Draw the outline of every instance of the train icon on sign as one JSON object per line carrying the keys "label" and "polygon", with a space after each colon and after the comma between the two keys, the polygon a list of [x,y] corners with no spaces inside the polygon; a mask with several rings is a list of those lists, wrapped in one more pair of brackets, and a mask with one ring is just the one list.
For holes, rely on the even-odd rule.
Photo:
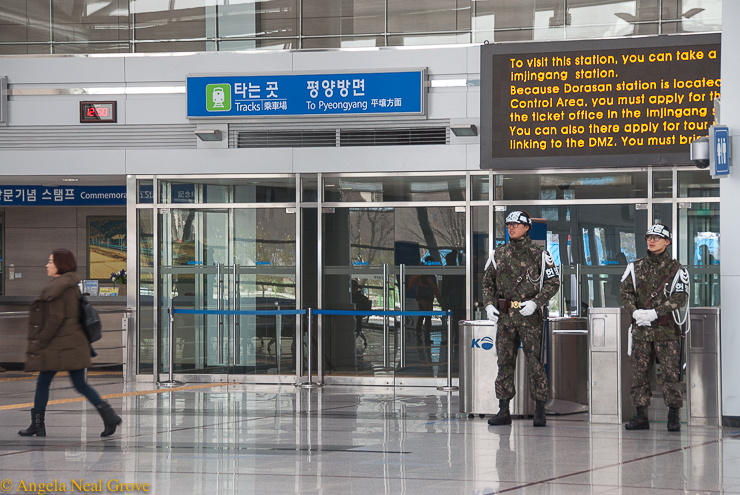
{"label": "train icon on sign", "polygon": [[231,85],[227,83],[225,84],[210,84],[206,85],[206,108],[208,112],[219,111],[227,111],[231,110]]}

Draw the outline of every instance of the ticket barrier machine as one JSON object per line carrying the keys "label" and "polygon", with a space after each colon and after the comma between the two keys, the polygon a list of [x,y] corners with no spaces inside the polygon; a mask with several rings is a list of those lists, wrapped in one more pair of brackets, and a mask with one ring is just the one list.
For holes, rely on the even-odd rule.
{"label": "ticket barrier machine", "polygon": [[628,330],[631,323],[631,316],[621,308],[589,308],[588,321],[589,336],[588,347],[588,389],[589,423],[620,424],[633,417],[635,412],[630,396],[633,374],[628,354]]}

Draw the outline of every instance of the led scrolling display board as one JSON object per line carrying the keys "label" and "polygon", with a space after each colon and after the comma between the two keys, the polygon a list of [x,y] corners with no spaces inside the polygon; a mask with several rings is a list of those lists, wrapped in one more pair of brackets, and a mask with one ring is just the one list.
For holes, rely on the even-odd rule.
{"label": "led scrolling display board", "polygon": [[117,123],[117,114],[116,101],[96,101],[92,102],[88,101],[82,101],[80,104],[80,123]]}
{"label": "led scrolling display board", "polygon": [[720,97],[720,34],[643,37],[631,39],[489,45],[483,45],[481,64],[481,168],[529,169],[546,167],[627,166],[689,163],[689,143],[698,137],[705,136],[714,121],[713,100]]}

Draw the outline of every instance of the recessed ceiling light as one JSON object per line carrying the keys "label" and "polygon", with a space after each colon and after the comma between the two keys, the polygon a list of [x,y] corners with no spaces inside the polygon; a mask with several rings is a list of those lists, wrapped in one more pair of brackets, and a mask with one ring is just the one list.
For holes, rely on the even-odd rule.
{"label": "recessed ceiling light", "polygon": [[77,178],[62,178],[61,180],[64,182],[76,182],[80,180]]}

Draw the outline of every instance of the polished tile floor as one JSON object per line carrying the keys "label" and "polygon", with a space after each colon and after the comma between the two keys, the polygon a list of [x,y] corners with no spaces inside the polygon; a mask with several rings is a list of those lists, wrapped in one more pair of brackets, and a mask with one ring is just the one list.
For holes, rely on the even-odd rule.
{"label": "polished tile floor", "polygon": [[285,494],[289,493],[344,494],[482,494],[497,493],[547,494],[740,493],[740,431],[710,427],[682,427],[681,434],[667,433],[665,422],[653,422],[650,431],[628,432],[618,425],[589,425],[583,416],[548,417],[548,428],[533,428],[530,420],[517,420],[512,427],[489,427],[484,420],[457,415],[458,397],[429,388],[328,387],[322,390],[297,390],[293,387],[204,384],[169,390],[156,390],[150,383],[124,384],[118,375],[90,376],[90,383],[109,400],[124,420],[116,435],[102,440],[102,420],[88,403],[65,400],[78,398],[65,376],[56,377],[47,416],[47,438],[21,438],[16,432],[30,423],[29,405],[33,398],[34,378],[20,373],[2,373],[0,383],[0,491],[8,493],[56,493],[77,493],[100,487],[105,492],[176,494]]}

